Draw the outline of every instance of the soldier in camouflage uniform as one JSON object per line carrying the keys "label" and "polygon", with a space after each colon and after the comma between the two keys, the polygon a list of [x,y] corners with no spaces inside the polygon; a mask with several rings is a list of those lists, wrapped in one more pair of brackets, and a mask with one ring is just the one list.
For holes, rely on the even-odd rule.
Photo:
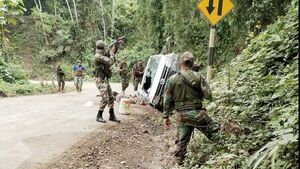
{"label": "soldier in camouflage uniform", "polygon": [[122,59],[118,66],[118,71],[121,78],[122,90],[123,95],[125,95],[125,91],[126,89],[129,85],[129,81],[128,70],[129,72],[128,68],[125,58],[122,58]]}
{"label": "soldier in camouflage uniform", "polygon": [[77,62],[77,64],[73,66],[74,78],[74,82],[77,92],[77,93],[81,93],[82,89],[83,82],[83,78],[85,70],[85,67],[83,67],[80,60],[77,60],[76,64]]}
{"label": "soldier in camouflage uniform", "polygon": [[138,88],[138,84],[140,84],[141,83],[144,72],[144,66],[142,60],[139,60],[138,62],[134,64],[133,69],[133,77],[134,91],[136,95],[136,92]]}
{"label": "soldier in camouflage uniform", "polygon": [[110,114],[109,119],[110,121],[121,122],[116,117],[114,113],[114,98],[111,87],[109,83],[109,78],[110,78],[112,74],[111,67],[114,63],[115,61],[115,56],[114,56],[117,50],[117,46],[114,45],[109,51],[109,53],[105,52],[107,51],[106,44],[101,40],[100,40],[96,42],[96,53],[94,58],[95,70],[96,81],[96,85],[100,93],[100,103],[98,112],[96,120],[99,122],[106,123],[102,116],[105,108],[107,105],[109,108],[109,114]]}
{"label": "soldier in camouflage uniform", "polygon": [[58,84],[58,92],[62,92],[64,90],[65,82],[65,74],[63,70],[61,68],[59,64],[56,69],[56,73]]}
{"label": "soldier in camouflage uniform", "polygon": [[187,146],[190,140],[194,128],[196,128],[202,132],[207,138],[213,141],[215,137],[215,135],[219,130],[219,125],[210,118],[207,114],[205,108],[202,107],[202,103],[203,99],[211,99],[211,90],[207,82],[200,72],[193,71],[192,68],[194,63],[194,59],[192,54],[188,52],[184,52],[180,59],[181,71],[169,78],[166,83],[164,98],[164,113],[163,117],[165,126],[169,127],[170,123],[169,117],[175,112],[176,116],[177,126],[177,132],[176,149],[174,155],[179,163],[183,162],[185,155],[187,152]]}

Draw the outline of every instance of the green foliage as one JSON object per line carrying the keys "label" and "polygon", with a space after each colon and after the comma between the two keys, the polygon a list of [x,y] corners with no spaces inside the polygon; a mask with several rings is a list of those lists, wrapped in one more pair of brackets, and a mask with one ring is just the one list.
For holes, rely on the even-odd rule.
{"label": "green foliage", "polygon": [[[23,0],[3,0],[1,1],[0,2],[0,23],[1,27],[8,25],[16,25],[16,16],[22,14],[25,9],[23,6]],[[6,30],[5,31],[9,31],[7,30]],[[1,30],[3,31],[5,30]]]}
{"label": "green foliage", "polygon": [[40,14],[38,10],[34,8],[32,15],[35,21],[35,23],[36,31],[42,35],[43,34],[43,30],[42,28],[44,27],[46,35],[48,39],[51,43],[47,46],[40,46],[41,49],[38,55],[36,55],[37,59],[42,63],[47,63],[58,60],[58,59],[63,57],[64,54],[69,53],[70,53],[72,44],[74,41],[72,38],[72,26],[70,22],[63,19],[62,17],[49,14],[45,13],[41,13],[41,14],[43,18],[43,22],[41,22],[40,18]]}
{"label": "green foliage", "polygon": [[1,52],[0,55],[0,80],[3,80],[4,82],[13,83],[23,83],[28,80],[28,75],[26,71],[19,66],[18,65],[10,64],[5,63],[1,58]]}
{"label": "green foliage", "polygon": [[61,67],[65,74],[65,77],[67,81],[72,81],[74,80],[73,69],[72,65],[68,63],[61,63]]}
{"label": "green foliage", "polygon": [[9,97],[13,96],[28,95],[38,94],[45,93],[51,93],[52,89],[52,86],[48,85],[43,86],[35,84],[31,84],[27,82],[22,84],[14,83],[16,84],[7,83],[3,81],[0,78],[0,91],[4,93]]}
{"label": "green foliage", "polygon": [[[149,0],[147,1],[137,1],[138,7],[135,16],[136,33],[135,38],[136,41],[142,41],[147,44],[151,44],[150,47],[154,49],[156,53],[160,53],[162,49],[170,53],[172,52],[179,53],[186,51],[191,51],[202,63],[206,63],[210,27],[206,19],[197,9],[198,0],[177,1],[171,0],[165,0],[161,1],[155,0]],[[238,54],[245,48],[244,42],[245,42],[248,33],[256,35],[267,28],[265,27],[274,22],[278,16],[282,16],[286,13],[286,9],[292,0],[289,0],[282,2],[270,0],[259,1],[255,1],[234,0],[236,8],[217,25],[217,45],[216,54],[214,60],[216,67],[222,66],[223,64],[228,62]]]}
{"label": "green foliage", "polygon": [[10,53],[12,51],[9,44],[9,39],[7,35],[10,31],[9,26],[18,24],[17,23],[17,16],[21,15],[25,9],[23,7],[23,1],[21,0],[4,0],[0,1],[0,37],[1,41],[0,46],[1,50],[0,59],[2,59],[2,58],[6,61],[11,58]]}
{"label": "green foliage", "polygon": [[[77,4],[79,15],[79,23],[78,25],[71,22],[68,13],[59,15],[54,15],[52,11],[40,13],[36,8],[32,8],[32,17],[34,18],[36,31],[39,35],[38,38],[44,42],[37,46],[39,52],[34,55],[35,69],[38,74],[51,74],[53,66],[58,62],[69,63],[70,68],[77,59],[82,60],[84,65],[89,68],[87,71],[87,76],[92,76],[92,65],[93,67],[92,59],[94,55],[95,47],[95,42],[100,39],[104,39],[103,28],[100,5],[98,0],[92,0],[88,1],[78,1]],[[134,30],[132,22],[132,19],[136,9],[135,5],[131,0],[127,1],[117,2],[117,5],[115,13],[115,17],[114,34],[119,36],[124,35],[128,38]],[[109,1],[104,1],[104,19],[107,31],[107,35],[111,35],[111,11],[112,5]],[[63,2],[57,2],[57,9],[65,9],[67,5]],[[45,43],[43,33],[45,32],[47,38],[50,43],[49,45],[45,45]],[[107,44],[115,38],[116,37],[108,37]],[[46,3],[48,8],[52,3]],[[46,8],[45,11],[50,10]]]}
{"label": "green foliage", "polygon": [[274,22],[274,20],[276,20],[278,16],[284,16],[286,13],[286,8],[291,2],[291,0],[281,1],[266,0],[260,1],[255,0],[251,1],[235,0],[236,7],[234,15],[235,22],[237,22],[241,23],[240,27],[244,25],[247,29],[247,31],[253,31],[257,33],[261,32],[261,31],[266,29],[267,25]]}
{"label": "green foliage", "polygon": [[115,23],[115,29],[116,27],[115,33],[117,36],[121,36],[126,35],[124,36],[129,37],[133,36],[134,32],[135,26],[133,22],[134,21],[133,19],[137,9],[137,4],[130,0],[126,0],[128,1],[124,1],[118,5],[117,4]]}
{"label": "green foliage", "polygon": [[[285,17],[281,17],[265,31],[252,39],[245,50],[238,57],[233,60],[229,66],[230,72],[230,78],[226,69],[219,73],[213,81],[212,86],[214,93],[214,102],[208,105],[207,109],[211,112],[211,116],[217,118],[222,125],[226,122],[235,121],[245,128],[250,130],[250,134],[229,135],[219,134],[223,144],[215,144],[199,139],[194,142],[191,146],[192,151],[189,155],[186,165],[190,168],[232,168],[297,168],[298,150],[298,134],[299,130],[298,125],[298,68],[298,14],[297,2],[293,1],[291,8]],[[231,84],[229,89],[229,79]]]}
{"label": "green foliage", "polygon": [[117,57],[120,58],[126,58],[128,64],[130,68],[132,68],[134,63],[139,60],[141,60],[145,62],[146,63],[149,57],[154,54],[154,49],[150,47],[146,44],[141,44],[139,43],[133,46],[127,46],[117,54]]}
{"label": "green foliage", "polygon": [[142,60],[146,66],[147,62],[147,61],[151,55],[155,54],[154,49],[150,47],[146,44],[138,43],[132,46],[126,45],[123,50],[120,51],[117,55],[117,63],[116,61],[115,66],[112,67],[113,75],[111,79],[112,82],[120,82],[120,77],[117,71],[117,67],[118,61],[119,60],[122,58],[126,58],[127,64],[129,68],[130,74],[132,74],[132,70],[133,66],[138,60]]}

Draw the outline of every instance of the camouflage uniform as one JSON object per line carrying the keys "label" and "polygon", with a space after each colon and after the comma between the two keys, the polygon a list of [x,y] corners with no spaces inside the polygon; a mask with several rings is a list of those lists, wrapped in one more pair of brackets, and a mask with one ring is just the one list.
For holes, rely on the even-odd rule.
{"label": "camouflage uniform", "polygon": [[118,66],[119,72],[120,78],[121,76],[121,80],[123,95],[126,89],[129,85],[128,67],[126,61],[124,60],[122,60]]}
{"label": "camouflage uniform", "polygon": [[133,69],[133,77],[134,91],[137,91],[138,87],[138,83],[139,84],[141,83],[144,72],[144,66],[142,61],[141,60],[139,61],[138,62],[134,64]]}
{"label": "camouflage uniform", "polygon": [[59,91],[60,91],[64,90],[65,82],[65,74],[63,70],[61,68],[59,64],[56,69],[57,80],[58,82]]}
{"label": "camouflage uniform", "polygon": [[[207,99],[211,98],[211,90],[208,84],[205,79],[200,72],[196,72],[190,68],[183,69],[169,78],[166,83],[165,89],[164,102],[164,118],[167,118],[172,115],[172,111],[176,111],[177,131],[178,137],[176,141],[176,151],[174,152],[174,156],[179,158],[181,162],[184,158],[184,157],[187,152],[187,146],[190,140],[194,128],[196,128],[202,132],[208,139],[213,140],[214,135],[219,129],[219,125],[210,118],[208,116],[205,109],[202,107],[202,103],[203,99]],[[193,61],[193,57],[191,53],[185,52],[181,59],[183,63],[187,61]]]}
{"label": "camouflage uniform", "polygon": [[79,94],[82,90],[83,81],[83,77],[85,69],[81,64],[81,62],[79,59],[77,62],[77,65],[74,65],[73,69],[74,73],[74,83],[76,87],[78,93],[79,91]]}
{"label": "camouflage uniform", "polygon": [[105,51],[106,51],[106,46],[104,42],[102,41],[97,41],[96,46],[97,48],[96,53],[94,58],[95,70],[96,82],[96,86],[100,92],[99,97],[100,95],[100,102],[99,109],[96,120],[99,122],[103,122],[104,123],[106,122],[102,117],[103,112],[106,106],[110,107],[109,108],[109,113],[110,115],[109,120],[119,122],[121,122],[115,117],[113,105],[114,107],[114,98],[113,93],[111,87],[109,83],[109,79],[111,76],[111,71],[110,67],[114,64],[115,60],[114,56],[113,54],[108,57]]}

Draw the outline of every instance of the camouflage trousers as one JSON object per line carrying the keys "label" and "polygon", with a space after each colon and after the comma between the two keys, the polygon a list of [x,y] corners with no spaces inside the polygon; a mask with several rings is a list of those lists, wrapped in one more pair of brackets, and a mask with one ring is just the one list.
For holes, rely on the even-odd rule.
{"label": "camouflage trousers", "polygon": [[142,80],[142,76],[138,76],[138,77],[135,76],[133,80],[134,90],[135,91],[137,91],[138,87],[138,86],[141,82]]}
{"label": "camouflage trousers", "polygon": [[74,84],[75,84],[77,90],[82,91],[83,80],[83,76],[75,76],[74,80]]}
{"label": "camouflage trousers", "polygon": [[125,75],[121,76],[121,79],[122,91],[125,91],[129,85],[129,77]]}
{"label": "camouflage trousers", "polygon": [[176,157],[180,159],[178,160],[183,160],[187,151],[187,147],[190,140],[193,132],[195,128],[202,132],[206,137],[212,141],[215,141],[215,134],[218,133],[219,129],[219,124],[214,121],[207,115],[206,111],[201,112],[199,113],[200,110],[187,110],[185,111],[181,111],[176,113],[177,119],[177,140],[175,141],[176,145],[176,149],[174,153],[175,158]]}
{"label": "camouflage trousers", "polygon": [[104,110],[107,105],[109,108],[113,108],[114,104],[114,98],[111,87],[108,80],[102,80],[98,78],[96,80],[96,87],[97,87],[99,91],[100,101],[99,110]]}
{"label": "camouflage trousers", "polygon": [[59,91],[62,90],[64,90],[65,83],[64,80],[58,79],[58,83]]}

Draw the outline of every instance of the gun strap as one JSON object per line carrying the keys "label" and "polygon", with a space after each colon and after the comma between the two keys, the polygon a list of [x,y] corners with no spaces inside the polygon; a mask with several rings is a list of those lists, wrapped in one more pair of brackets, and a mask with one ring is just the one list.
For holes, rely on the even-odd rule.
{"label": "gun strap", "polygon": [[[196,91],[199,91],[199,87],[198,89],[197,87],[192,85],[190,81],[180,72],[178,72],[178,74],[182,81],[188,86]],[[200,89],[201,93],[200,94],[202,98],[202,94],[203,95],[201,90]]]}

